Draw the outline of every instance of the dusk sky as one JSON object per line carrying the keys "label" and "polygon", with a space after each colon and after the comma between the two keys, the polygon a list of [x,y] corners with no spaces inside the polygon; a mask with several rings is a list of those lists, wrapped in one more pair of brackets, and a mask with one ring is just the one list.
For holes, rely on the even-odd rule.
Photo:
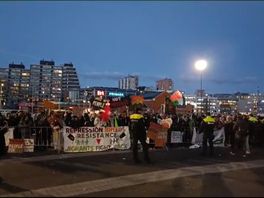
{"label": "dusk sky", "polygon": [[191,93],[200,88],[200,73],[194,69],[194,61],[200,58],[208,60],[208,67],[203,75],[203,86],[208,93],[256,92],[258,89],[264,93],[264,2],[236,1],[231,2],[223,1],[164,1],[123,1],[85,1],[33,2],[24,1],[20,2],[0,2],[0,67],[6,67],[12,62],[18,63],[23,62],[28,69],[31,64],[38,63],[42,59],[55,61],[56,65],[71,62],[75,65],[80,79],[81,87],[92,86],[107,86],[118,87],[118,78],[130,74],[139,75],[139,86],[150,86],[155,87],[156,80],[167,77],[174,81],[174,88]]}

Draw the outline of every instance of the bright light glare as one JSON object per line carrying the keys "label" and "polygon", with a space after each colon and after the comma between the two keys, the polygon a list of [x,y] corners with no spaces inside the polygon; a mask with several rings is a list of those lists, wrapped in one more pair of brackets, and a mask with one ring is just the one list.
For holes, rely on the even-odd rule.
{"label": "bright light glare", "polygon": [[203,71],[207,66],[207,61],[205,60],[199,60],[195,62],[195,68],[200,71]]}

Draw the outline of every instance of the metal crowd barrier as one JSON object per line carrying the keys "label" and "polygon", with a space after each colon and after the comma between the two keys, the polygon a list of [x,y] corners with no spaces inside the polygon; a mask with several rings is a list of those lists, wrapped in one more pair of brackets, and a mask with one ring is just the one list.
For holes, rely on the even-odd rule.
{"label": "metal crowd barrier", "polygon": [[[167,142],[166,144],[167,148],[180,147],[187,147],[191,145],[192,144],[192,140],[193,132],[180,131],[176,131],[177,130],[173,131],[168,131],[167,134]],[[155,148],[155,141],[152,140],[148,138],[147,140],[147,144],[148,142],[150,148]],[[175,132],[177,133],[177,137],[172,138],[172,133],[176,133]]]}
{"label": "metal crowd barrier", "polygon": [[[41,150],[52,149],[60,153],[63,151],[63,145],[64,141],[63,136],[63,130],[59,129],[57,129],[57,130],[47,126],[48,127],[24,127],[18,126],[20,127],[14,127],[13,134],[13,138],[16,139],[33,139],[34,141],[34,150]],[[114,143],[116,140],[116,138],[114,138]],[[115,150],[114,146],[112,150]]]}
{"label": "metal crowd barrier", "polygon": [[[15,127],[13,132],[14,136],[14,139],[33,139],[34,141],[34,150],[47,150],[47,149],[56,151],[60,154],[63,150],[63,133],[61,129],[55,130],[48,126],[44,127]],[[168,131],[167,135],[167,139],[166,148],[181,147],[187,147],[191,145],[193,132]],[[148,143],[150,148],[157,148],[155,147],[155,143],[154,141],[149,139]],[[172,138],[172,133],[174,133],[175,132],[179,133],[177,137]],[[139,148],[141,147],[139,143]],[[115,148],[112,149],[115,150]]]}
{"label": "metal crowd barrier", "polygon": [[[61,148],[60,144],[61,140],[61,131],[57,132],[52,129],[53,128],[46,126],[48,127],[15,127],[13,133],[14,139],[33,139],[34,141],[34,146],[36,150],[40,150],[51,149],[57,150],[60,154]],[[56,138],[54,137],[55,135],[56,137]],[[57,146],[58,144],[59,146],[59,147]]]}

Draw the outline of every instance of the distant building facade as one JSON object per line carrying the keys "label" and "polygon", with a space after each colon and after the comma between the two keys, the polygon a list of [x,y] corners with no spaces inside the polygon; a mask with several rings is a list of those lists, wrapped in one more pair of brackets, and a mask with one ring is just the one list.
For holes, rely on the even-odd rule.
{"label": "distant building facade", "polygon": [[196,112],[201,113],[205,113],[207,110],[208,98],[207,96],[209,95],[206,95],[205,90],[199,90],[201,89],[197,90],[196,90],[195,94],[196,104]]}
{"label": "distant building facade", "polygon": [[195,95],[185,95],[185,99],[186,105],[192,105],[194,108],[194,112],[197,113],[204,113],[209,112],[212,114],[216,114],[220,112],[219,107],[219,103],[217,98],[212,95],[206,94],[202,95],[202,97],[200,96],[198,96],[197,91]]}
{"label": "distant building facade", "polygon": [[39,64],[32,64],[30,67],[31,72],[30,81],[31,97],[35,100],[40,100],[51,99],[52,89],[53,70],[55,66],[55,62],[53,61],[51,61],[41,60]]}
{"label": "distant building facade", "polygon": [[237,106],[238,102],[238,98],[233,94],[213,94],[214,97],[217,98],[218,107],[216,112],[219,113],[225,113],[229,114],[231,113],[233,114],[238,112]]}
{"label": "distant building facade", "polygon": [[62,82],[63,70],[62,66],[55,66],[53,69],[52,73],[51,90],[51,99],[54,101],[61,101],[63,100],[63,96],[62,91],[63,93],[62,86]]}
{"label": "distant building facade", "polygon": [[7,98],[8,94],[7,95],[8,81],[8,77],[9,69],[7,68],[0,68],[0,108],[1,108],[6,105]]}
{"label": "distant building facade", "polygon": [[75,68],[72,63],[68,64],[64,64],[60,66],[56,66],[54,61],[41,60],[38,64],[31,64],[30,69],[26,69],[24,64],[17,64],[11,63],[8,68],[0,68],[0,108],[11,108],[17,109],[20,102],[28,103],[46,100],[59,101],[63,101],[76,102],[79,98],[80,86],[78,76]]}
{"label": "distant building facade", "polygon": [[62,66],[62,87],[63,93],[62,91],[64,101],[69,101],[76,102],[80,97],[80,85],[78,75],[76,69],[72,63],[67,63]]}
{"label": "distant building facade", "polygon": [[172,79],[164,78],[166,79],[163,79],[156,81],[156,89],[160,91],[172,91],[173,89],[173,83]]}
{"label": "distant building facade", "polygon": [[24,68],[26,67],[21,63],[22,64],[16,64],[12,63],[10,64],[9,65],[8,71],[7,90],[6,88],[7,98],[6,105],[10,108],[17,108],[19,103],[19,102],[27,100],[29,96],[30,78],[30,70]]}
{"label": "distant building facade", "polygon": [[133,90],[137,89],[139,83],[139,79],[138,76],[135,76],[129,75],[125,77],[124,77],[119,80],[119,86],[117,86],[121,89],[133,89]]}
{"label": "distant building facade", "polygon": [[244,93],[239,93],[239,92],[234,95],[237,97],[238,101],[237,107],[238,111],[239,112],[247,114],[262,114],[263,116],[264,111],[263,107],[264,101],[264,95],[260,93],[250,93],[252,94]]}
{"label": "distant building facade", "polygon": [[239,113],[244,114],[255,114],[253,115],[259,114],[264,115],[264,94],[258,93],[243,93],[237,92],[239,93],[229,94],[205,94],[207,93],[202,94],[202,98],[197,93],[193,95],[186,95],[186,104],[190,104],[194,106],[194,109],[196,113],[203,112],[201,113],[209,112],[213,114],[235,114]]}
{"label": "distant building facade", "polygon": [[71,101],[75,102],[79,99],[79,95],[80,87],[78,76],[75,68],[72,63],[68,64],[64,64],[61,66],[55,66],[55,61],[48,61],[42,60],[39,64],[35,64],[31,65],[31,76],[30,80],[31,94],[32,98],[39,100],[43,100],[46,99],[56,101]]}
{"label": "distant building facade", "polygon": [[258,106],[258,113],[262,115],[264,115],[264,98],[262,93],[262,97],[259,101]]}

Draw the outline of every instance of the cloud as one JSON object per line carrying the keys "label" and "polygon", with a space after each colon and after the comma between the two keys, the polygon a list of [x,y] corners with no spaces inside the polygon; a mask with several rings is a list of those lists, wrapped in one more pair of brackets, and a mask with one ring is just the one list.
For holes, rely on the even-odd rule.
{"label": "cloud", "polygon": [[193,76],[186,75],[186,76],[183,75],[178,78],[185,83],[193,83],[197,82],[198,78]]}
{"label": "cloud", "polygon": [[103,72],[96,72],[80,73],[79,75],[81,78],[85,80],[85,79],[94,80],[111,80],[116,81],[118,80],[124,76],[125,76],[125,75],[119,72],[110,72],[107,71]]}
{"label": "cloud", "polygon": [[152,81],[156,81],[162,79],[167,77],[162,76],[152,75],[139,75],[142,81],[143,80]]}
{"label": "cloud", "polygon": [[[208,78],[204,79],[208,82],[215,84],[228,84],[232,85],[247,84],[254,84],[258,82],[258,81],[257,77],[252,76],[240,77],[239,76],[235,78]],[[180,79],[181,80],[186,83],[196,83],[198,79],[198,77],[190,76],[181,76]]]}
{"label": "cloud", "polygon": [[136,72],[134,73],[126,74],[119,72],[112,72],[106,71],[102,72],[95,71],[91,72],[81,73],[79,74],[80,78],[85,79],[83,80],[87,79],[92,80],[90,79],[97,80],[109,80],[116,81],[123,77],[127,76],[128,75],[137,75],[139,76],[139,80],[148,81],[155,81],[160,79],[165,78],[165,77],[154,75],[141,75],[141,74]]}
{"label": "cloud", "polygon": [[[101,72],[97,71],[92,71],[94,72],[79,73],[80,81],[85,82],[92,81],[96,81],[99,83],[98,81],[103,82],[101,81],[112,83],[117,83],[119,79],[120,79],[128,75],[138,75],[139,77],[140,84],[146,84],[150,83],[154,85],[155,84],[157,80],[165,78],[167,77],[166,76],[158,75],[146,75],[138,73],[125,73],[114,71],[105,71]],[[253,76],[245,76],[243,77],[239,77],[233,78],[229,77],[217,78],[208,78],[202,79],[207,82],[205,83],[210,83],[214,85],[239,85],[254,84],[258,82],[258,78]],[[200,78],[196,75],[181,75],[183,76],[179,76],[179,78],[175,79],[172,78],[174,82],[175,84],[176,82],[177,81],[181,81],[186,84],[193,84],[199,82]]]}
{"label": "cloud", "polygon": [[19,58],[23,57],[24,58],[30,59],[35,61],[36,60],[36,56],[29,54],[27,54],[19,52],[13,51],[9,51],[4,49],[0,49],[0,53],[3,54],[14,57]]}
{"label": "cloud", "polygon": [[235,85],[244,84],[252,84],[257,83],[258,80],[257,77],[248,76],[246,77],[241,77],[230,79],[231,78],[226,79],[228,78],[216,79],[209,79],[209,82],[217,84],[231,84]]}

